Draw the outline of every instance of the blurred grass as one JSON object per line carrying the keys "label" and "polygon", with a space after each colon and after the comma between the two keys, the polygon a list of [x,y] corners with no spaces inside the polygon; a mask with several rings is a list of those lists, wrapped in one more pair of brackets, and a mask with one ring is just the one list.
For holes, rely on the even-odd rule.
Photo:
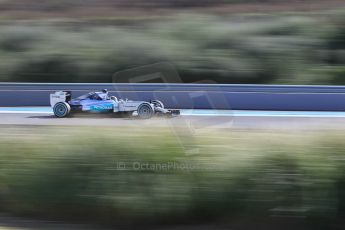
{"label": "blurred grass", "polygon": [[307,220],[310,228],[316,225],[331,227],[336,223],[341,222],[345,212],[344,133],[308,133],[283,132],[279,133],[233,132],[205,129],[195,133],[195,147],[199,148],[199,155],[186,155],[177,137],[168,129],[152,130],[139,127],[135,129],[115,128],[80,128],[70,127],[56,128],[42,127],[34,129],[28,127],[4,128],[0,140],[0,211],[14,214],[66,220],[80,220],[106,224],[183,223],[211,221],[229,222],[245,218],[247,222],[260,218],[273,219],[277,216]]}
{"label": "blurred grass", "polygon": [[185,83],[203,80],[209,80],[222,83],[306,84],[344,84],[344,62],[345,58],[344,7],[335,10],[306,12],[263,13],[218,15],[203,13],[170,14],[165,17],[148,20],[125,18],[112,18],[92,19],[92,17],[80,19],[54,18],[43,20],[3,20],[0,25],[0,81],[57,82],[111,82],[113,73],[124,70],[160,62],[171,62],[176,68]]}

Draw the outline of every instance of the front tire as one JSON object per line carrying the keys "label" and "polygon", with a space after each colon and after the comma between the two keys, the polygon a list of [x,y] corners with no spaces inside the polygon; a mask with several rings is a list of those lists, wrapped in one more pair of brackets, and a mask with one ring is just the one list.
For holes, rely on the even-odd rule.
{"label": "front tire", "polygon": [[55,104],[53,108],[54,115],[59,118],[61,118],[65,117],[69,115],[71,111],[71,108],[69,104],[65,102],[59,102]]}
{"label": "front tire", "polygon": [[141,103],[143,104],[140,104],[137,110],[138,116],[141,119],[148,119],[152,117],[154,113],[154,111],[150,104],[146,103]]}

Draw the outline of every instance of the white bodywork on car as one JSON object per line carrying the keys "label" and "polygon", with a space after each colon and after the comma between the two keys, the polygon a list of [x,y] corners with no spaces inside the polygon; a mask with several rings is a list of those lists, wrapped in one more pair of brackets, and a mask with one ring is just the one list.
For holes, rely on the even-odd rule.
{"label": "white bodywork on car", "polygon": [[56,103],[61,102],[65,102],[67,98],[69,95],[69,93],[64,91],[58,91],[52,94],[50,94],[50,104],[52,108]]}
{"label": "white bodywork on car", "polygon": [[144,103],[150,104],[151,107],[154,111],[154,105],[152,103],[148,103],[144,101],[136,101],[124,100],[120,100],[117,102],[118,106],[114,106],[113,109],[114,112],[121,112],[126,111],[124,112],[136,111],[141,104]]}

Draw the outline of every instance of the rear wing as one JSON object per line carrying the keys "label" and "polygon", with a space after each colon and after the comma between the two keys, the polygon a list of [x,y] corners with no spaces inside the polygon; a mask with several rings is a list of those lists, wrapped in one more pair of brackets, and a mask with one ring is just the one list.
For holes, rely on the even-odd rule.
{"label": "rear wing", "polygon": [[71,100],[71,97],[72,95],[70,91],[58,91],[52,94],[50,94],[50,105],[53,107],[56,103],[61,102],[67,102]]}

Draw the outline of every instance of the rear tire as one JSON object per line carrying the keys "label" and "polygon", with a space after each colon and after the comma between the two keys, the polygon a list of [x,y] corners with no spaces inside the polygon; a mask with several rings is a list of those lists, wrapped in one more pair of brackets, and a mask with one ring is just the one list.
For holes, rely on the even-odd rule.
{"label": "rear tire", "polygon": [[71,111],[71,108],[69,104],[65,102],[59,102],[55,104],[53,108],[54,115],[59,118],[61,118],[65,117],[69,115]]}
{"label": "rear tire", "polygon": [[149,119],[154,115],[154,111],[150,104],[146,103],[141,103],[143,104],[140,104],[137,110],[138,116],[141,119]]}

